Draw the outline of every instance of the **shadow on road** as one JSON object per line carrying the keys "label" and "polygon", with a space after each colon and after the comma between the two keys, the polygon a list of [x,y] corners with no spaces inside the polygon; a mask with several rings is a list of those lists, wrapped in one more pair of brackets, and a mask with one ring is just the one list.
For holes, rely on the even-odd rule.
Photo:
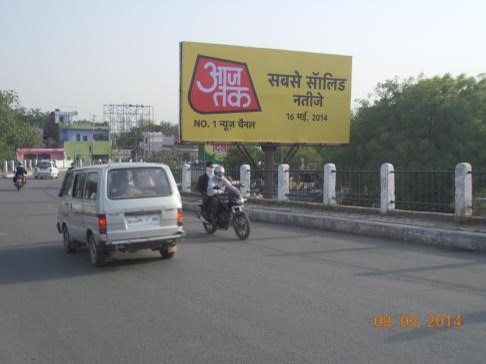
{"label": "shadow on road", "polygon": [[67,254],[64,250],[60,241],[50,241],[48,242],[20,245],[0,246],[0,286],[4,284],[12,284],[61,279],[96,274],[101,274],[113,271],[126,266],[145,264],[156,261],[161,263],[161,258],[158,252],[149,253],[143,252],[138,253],[116,254],[113,259],[108,259],[104,267],[98,268],[91,266],[86,249],[80,249],[74,254]]}

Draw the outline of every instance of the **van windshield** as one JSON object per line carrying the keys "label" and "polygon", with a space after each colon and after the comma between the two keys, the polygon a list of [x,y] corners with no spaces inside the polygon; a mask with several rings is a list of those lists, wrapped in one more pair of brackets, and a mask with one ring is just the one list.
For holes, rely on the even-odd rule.
{"label": "van windshield", "polygon": [[109,198],[115,200],[119,199],[142,198],[158,197],[171,195],[172,191],[167,174],[164,169],[155,167],[148,167],[146,168],[126,168],[109,170],[108,175],[107,190]]}

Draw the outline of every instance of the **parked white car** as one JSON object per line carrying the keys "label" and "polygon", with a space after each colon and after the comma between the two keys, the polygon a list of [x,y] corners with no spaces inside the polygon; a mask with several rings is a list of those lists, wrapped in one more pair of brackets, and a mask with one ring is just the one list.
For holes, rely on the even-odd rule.
{"label": "parked white car", "polygon": [[37,163],[37,165],[34,171],[34,177],[35,179],[44,178],[48,178],[52,179],[54,178],[58,178],[59,173],[58,169],[53,161],[47,160],[42,160]]}

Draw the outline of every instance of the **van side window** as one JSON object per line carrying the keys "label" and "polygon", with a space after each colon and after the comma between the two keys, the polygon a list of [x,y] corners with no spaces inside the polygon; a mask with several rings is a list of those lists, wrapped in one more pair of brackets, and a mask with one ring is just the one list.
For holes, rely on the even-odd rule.
{"label": "van side window", "polygon": [[84,198],[87,199],[92,200],[96,200],[98,184],[98,173],[96,172],[90,172],[87,177],[86,185],[84,194]]}
{"label": "van side window", "polygon": [[73,188],[73,197],[82,199],[83,197],[84,188],[86,177],[86,173],[81,173],[83,174],[78,174],[75,176]]}
{"label": "van side window", "polygon": [[60,198],[61,197],[67,195],[71,195],[72,193],[72,185],[74,177],[74,174],[69,172],[68,172],[65,177],[63,181],[62,187],[59,193]]}

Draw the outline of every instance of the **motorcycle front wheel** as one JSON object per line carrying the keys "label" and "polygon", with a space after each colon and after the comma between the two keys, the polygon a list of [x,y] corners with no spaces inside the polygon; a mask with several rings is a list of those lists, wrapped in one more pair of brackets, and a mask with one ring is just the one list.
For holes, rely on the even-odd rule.
{"label": "motorcycle front wheel", "polygon": [[240,240],[246,240],[250,234],[250,222],[247,216],[244,212],[240,211],[239,211],[234,214],[233,219],[233,227],[236,234]]}

